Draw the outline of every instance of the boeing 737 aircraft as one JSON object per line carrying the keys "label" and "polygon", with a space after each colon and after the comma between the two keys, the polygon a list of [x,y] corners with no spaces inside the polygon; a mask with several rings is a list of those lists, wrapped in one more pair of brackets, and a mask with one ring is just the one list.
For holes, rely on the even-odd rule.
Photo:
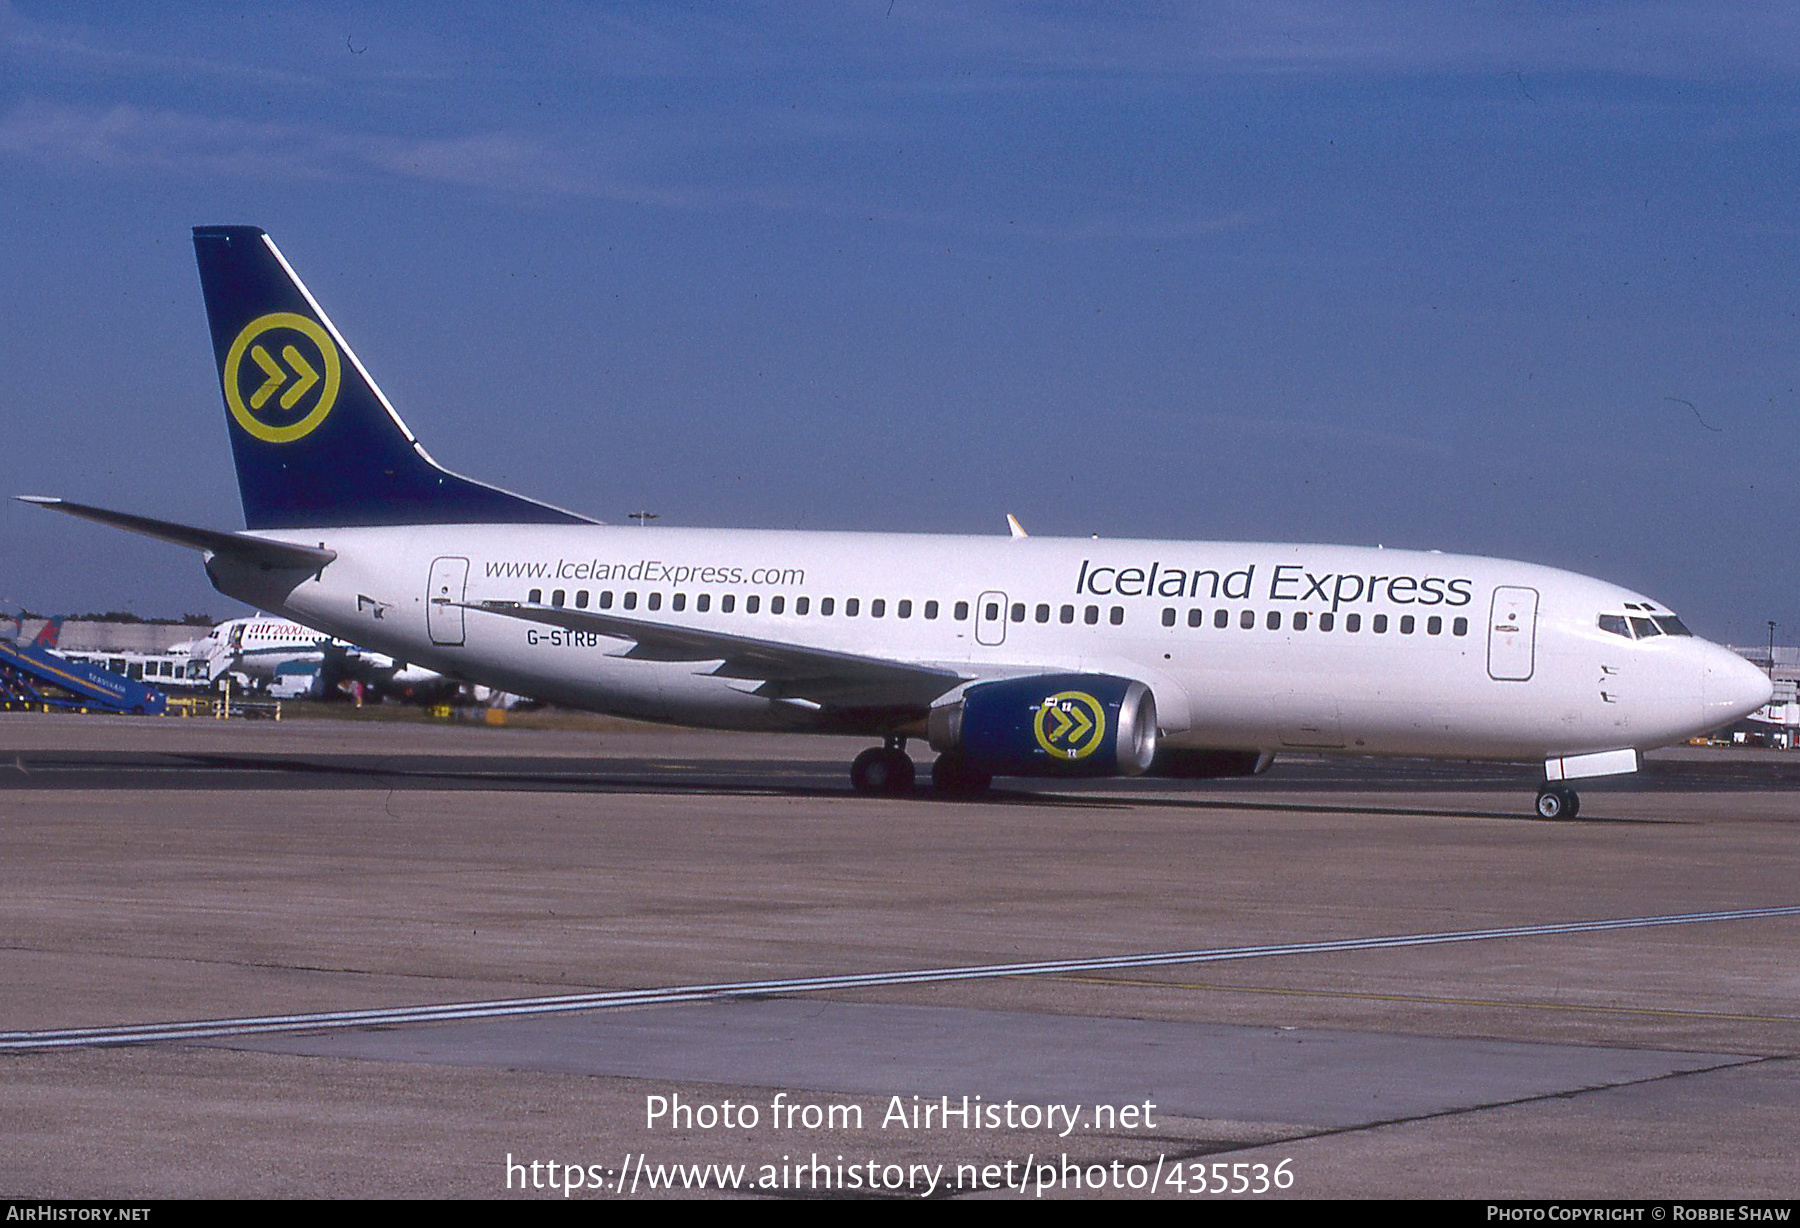
{"label": "boeing 737 aircraft", "polygon": [[947,794],[984,791],[994,776],[1249,775],[1284,750],[1544,762],[1547,778],[1535,805],[1543,818],[1573,817],[1579,801],[1568,780],[1637,770],[1640,752],[1719,727],[1761,707],[1772,691],[1764,674],[1726,649],[1693,637],[1669,608],[1615,585],[1543,566],[1479,557],[1327,545],[620,528],[452,474],[428,456],[264,231],[219,225],[194,234],[247,530],[208,530],[41,496],[28,501],[200,550],[218,591],[333,635],[465,679],[567,705],[656,721],[732,729],[853,733],[883,740],[856,758],[850,777],[862,792],[903,792],[914,780],[907,740],[922,737],[938,752],[931,778]]}
{"label": "boeing 737 aircraft", "polygon": [[359,682],[377,693],[404,696],[436,696],[455,689],[442,675],[335,638],[287,619],[259,616],[229,620],[214,627],[202,638],[172,647],[200,663],[200,677],[213,681],[229,674],[237,676],[243,684],[265,689],[281,674],[297,667],[323,673],[326,687],[341,681]]}

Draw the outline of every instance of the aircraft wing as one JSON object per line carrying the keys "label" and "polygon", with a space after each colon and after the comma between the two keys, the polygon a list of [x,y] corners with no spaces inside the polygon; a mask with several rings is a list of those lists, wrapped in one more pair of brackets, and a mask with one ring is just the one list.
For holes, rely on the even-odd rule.
{"label": "aircraft wing", "polygon": [[969,678],[951,670],[657,622],[595,611],[504,601],[453,603],[472,610],[631,641],[634,645],[624,656],[659,661],[721,661],[713,675],[761,682],[746,691],[771,698],[800,700],[828,708],[922,708]]}
{"label": "aircraft wing", "polygon": [[75,516],[205,552],[238,558],[271,569],[316,571],[337,558],[335,551],[260,538],[246,534],[200,528],[45,496],[15,496],[19,501],[67,513]]}

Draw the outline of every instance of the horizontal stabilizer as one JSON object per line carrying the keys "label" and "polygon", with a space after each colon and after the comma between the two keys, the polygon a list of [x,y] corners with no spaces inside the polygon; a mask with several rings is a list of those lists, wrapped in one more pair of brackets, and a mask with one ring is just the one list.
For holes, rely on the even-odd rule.
{"label": "horizontal stabilizer", "polygon": [[717,676],[764,681],[754,692],[771,698],[811,700],[827,707],[923,707],[968,679],[963,675],[943,669],[597,612],[506,601],[453,603],[472,610],[634,642],[631,657],[670,661],[721,661]]}
{"label": "horizontal stabilizer", "polygon": [[43,496],[15,496],[19,501],[48,508],[107,525],[212,554],[224,555],[270,569],[317,571],[337,558],[337,552],[328,549],[270,540],[239,533],[195,527]]}

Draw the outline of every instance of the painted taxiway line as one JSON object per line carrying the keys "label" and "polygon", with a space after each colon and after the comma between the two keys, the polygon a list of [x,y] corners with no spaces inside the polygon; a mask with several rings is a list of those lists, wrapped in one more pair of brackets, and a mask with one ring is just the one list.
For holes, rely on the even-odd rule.
{"label": "painted taxiway line", "polygon": [[1391,949],[1668,926],[1800,916],[1800,906],[1775,907],[1448,931],[1240,947],[769,980],[707,984],[364,1010],[0,1033],[0,1052],[164,1042],[277,1032],[304,1032],[609,1009],[701,1001],[998,978]]}

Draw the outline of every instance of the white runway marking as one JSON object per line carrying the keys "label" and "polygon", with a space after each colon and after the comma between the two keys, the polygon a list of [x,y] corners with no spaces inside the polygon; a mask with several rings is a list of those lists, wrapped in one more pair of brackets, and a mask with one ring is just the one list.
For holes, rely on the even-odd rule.
{"label": "white runway marking", "polygon": [[629,990],[393,1008],[164,1023],[0,1033],[0,1051],[13,1051],[132,1044],[278,1032],[304,1032],[607,1009],[723,999],[824,992],[836,990],[1158,966],[1211,963],[1292,955],[1323,954],[1716,922],[1800,916],[1800,906],[1778,907],[1574,922],[1064,960],[1053,960]]}

